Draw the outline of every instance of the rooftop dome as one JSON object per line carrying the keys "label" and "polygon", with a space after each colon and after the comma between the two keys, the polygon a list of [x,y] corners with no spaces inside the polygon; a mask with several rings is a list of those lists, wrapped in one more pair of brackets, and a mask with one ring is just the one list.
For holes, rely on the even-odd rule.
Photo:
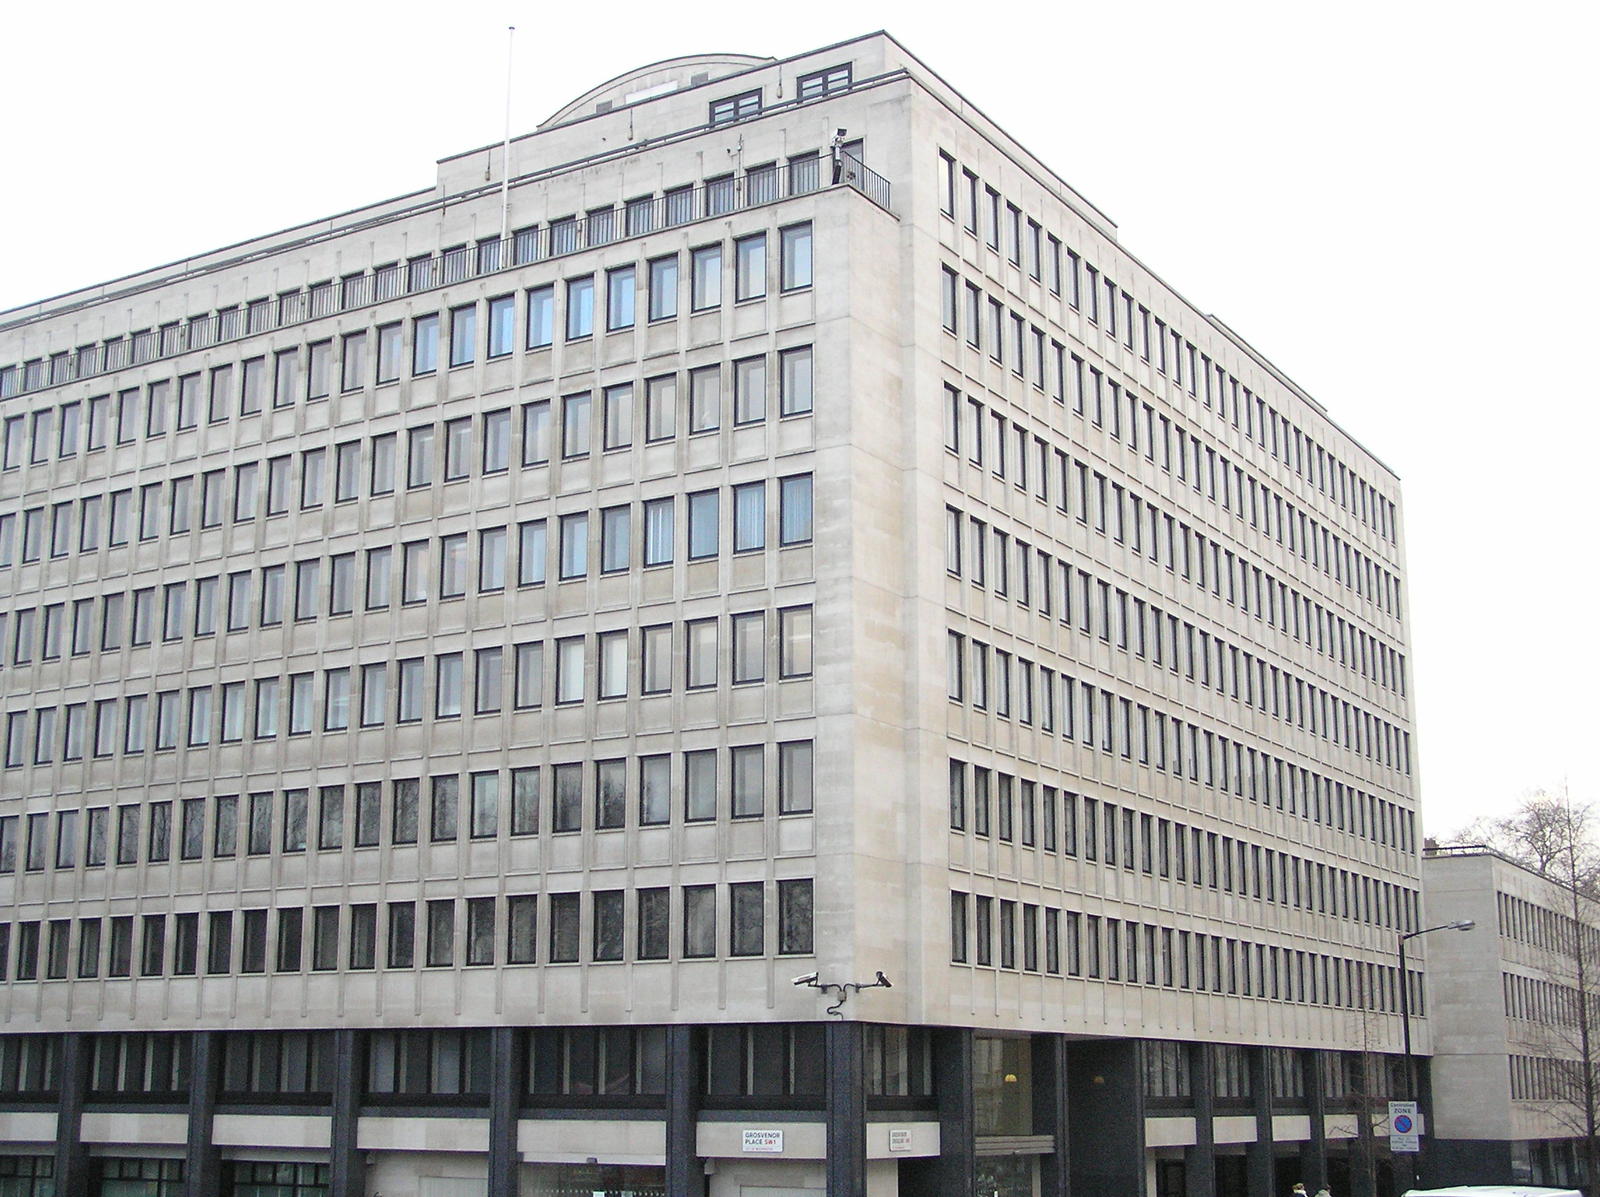
{"label": "rooftop dome", "polygon": [[699,54],[668,59],[641,67],[612,78],[578,97],[536,127],[542,131],[633,103],[698,85],[754,67],[772,63],[776,59],[740,54]]}

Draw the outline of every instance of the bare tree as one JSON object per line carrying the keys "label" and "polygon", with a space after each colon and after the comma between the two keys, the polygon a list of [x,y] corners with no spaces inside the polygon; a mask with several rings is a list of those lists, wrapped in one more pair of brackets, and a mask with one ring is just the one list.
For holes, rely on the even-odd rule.
{"label": "bare tree", "polygon": [[1579,1137],[1589,1190],[1600,1180],[1600,1007],[1600,815],[1591,804],[1572,802],[1570,795],[1535,792],[1507,818],[1475,827],[1482,841],[1545,878],[1551,888],[1551,906],[1561,914],[1548,975],[1561,998],[1555,1016],[1541,1020],[1539,1034],[1548,1072],[1549,1112]]}

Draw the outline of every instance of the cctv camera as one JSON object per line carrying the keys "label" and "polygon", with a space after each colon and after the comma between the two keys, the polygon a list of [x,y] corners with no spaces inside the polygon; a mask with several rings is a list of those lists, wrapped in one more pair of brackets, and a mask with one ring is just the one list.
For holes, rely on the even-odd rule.
{"label": "cctv camera", "polygon": [[818,978],[818,973],[813,972],[793,978],[791,983],[795,986],[805,986],[814,984]]}
{"label": "cctv camera", "polygon": [[847,129],[843,128],[838,128],[836,131],[836,136],[843,139],[847,134]]}
{"label": "cctv camera", "polygon": [[876,980],[879,985],[886,988],[891,988],[892,984],[880,969],[876,974]]}

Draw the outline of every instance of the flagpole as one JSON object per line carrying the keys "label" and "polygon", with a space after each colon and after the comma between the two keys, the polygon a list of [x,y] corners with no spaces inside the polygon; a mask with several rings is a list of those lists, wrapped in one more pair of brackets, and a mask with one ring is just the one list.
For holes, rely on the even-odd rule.
{"label": "flagpole", "polygon": [[503,246],[509,233],[509,199],[511,120],[511,95],[513,75],[515,25],[507,27],[507,64],[505,94],[504,134],[502,149],[502,222],[500,239]]}

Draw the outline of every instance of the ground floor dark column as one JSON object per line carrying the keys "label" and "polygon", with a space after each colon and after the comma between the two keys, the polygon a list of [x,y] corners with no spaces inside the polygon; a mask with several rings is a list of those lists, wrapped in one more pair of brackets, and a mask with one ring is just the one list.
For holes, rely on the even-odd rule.
{"label": "ground floor dark column", "polygon": [[1276,1197],[1274,1173],[1274,1138],[1273,1127],[1274,1099],[1269,1058],[1270,1049],[1265,1047],[1247,1048],[1255,1121],[1255,1140],[1247,1151],[1248,1191],[1251,1197]]}
{"label": "ground floor dark column", "polygon": [[489,1118],[488,1197],[517,1197],[519,1189],[519,1157],[517,1139],[522,1079],[515,1028],[498,1026],[490,1031],[490,1097]]}
{"label": "ground floor dark column", "polygon": [[1314,1193],[1328,1184],[1327,1151],[1325,1128],[1325,1069],[1327,1063],[1321,1051],[1308,1049],[1299,1052],[1309,1129],[1309,1134],[1300,1149],[1301,1177],[1309,1192]]}
{"label": "ground floor dark column", "polygon": [[60,1036],[59,1095],[57,1119],[57,1137],[54,1161],[56,1197],[89,1197],[89,1157],[81,1135],[83,1110],[91,1059],[91,1046],[87,1038],[79,1033]]}
{"label": "ground floor dark column", "polygon": [[826,1191],[829,1197],[864,1197],[866,1190],[866,1104],[864,1062],[864,1027],[854,1021],[831,1021],[825,1025],[826,1077]]}
{"label": "ground floor dark column", "polygon": [[674,1197],[704,1197],[706,1190],[704,1167],[698,1153],[696,1136],[703,1068],[702,1042],[695,1027],[671,1026],[667,1033],[666,1191]]}
{"label": "ground floor dark column", "polygon": [[1377,1087],[1377,1079],[1373,1075],[1369,1057],[1363,1054],[1355,1057],[1355,1101],[1357,1138],[1351,1141],[1351,1168],[1350,1187],[1351,1197],[1378,1197],[1376,1182],[1376,1150],[1371,1120],[1378,1100],[1373,1096]]}
{"label": "ground floor dark column", "polygon": [[224,1050],[223,1032],[197,1030],[191,1037],[190,1081],[184,1191],[187,1197],[215,1197],[222,1189],[220,1154],[213,1143],[213,1123],[221,1080]]}
{"label": "ground floor dark column", "polygon": [[973,1096],[973,1038],[971,1030],[960,1028],[942,1028],[932,1031],[933,1074],[941,1136],[941,1152],[937,1158],[904,1161],[901,1166],[900,1197],[943,1197],[972,1193],[976,1182],[975,1127]]}
{"label": "ground floor dark column", "polygon": [[1193,1042],[1187,1046],[1190,1064],[1190,1078],[1195,1124],[1195,1145],[1185,1148],[1186,1197],[1216,1197],[1216,1153],[1214,1135],[1215,1057],[1210,1044]]}
{"label": "ground floor dark column", "polygon": [[1051,1137],[1053,1144],[1050,1154],[1041,1159],[1040,1168],[1042,1197],[1070,1197],[1070,1181],[1067,1114],[1066,1042],[1062,1035],[1042,1034],[1033,1037],[1032,1048],[1033,1108],[1034,1134]]}
{"label": "ground floor dark column", "polygon": [[1138,1042],[1130,1040],[1074,1041],[1067,1046],[1067,1109],[1071,1192],[1082,1197],[1115,1197],[1145,1193],[1144,1101]]}
{"label": "ground floor dark column", "polygon": [[365,1162],[357,1146],[357,1129],[360,1101],[366,1078],[365,1033],[351,1029],[341,1029],[334,1032],[335,1073],[331,1109],[330,1154],[330,1197],[365,1197]]}

